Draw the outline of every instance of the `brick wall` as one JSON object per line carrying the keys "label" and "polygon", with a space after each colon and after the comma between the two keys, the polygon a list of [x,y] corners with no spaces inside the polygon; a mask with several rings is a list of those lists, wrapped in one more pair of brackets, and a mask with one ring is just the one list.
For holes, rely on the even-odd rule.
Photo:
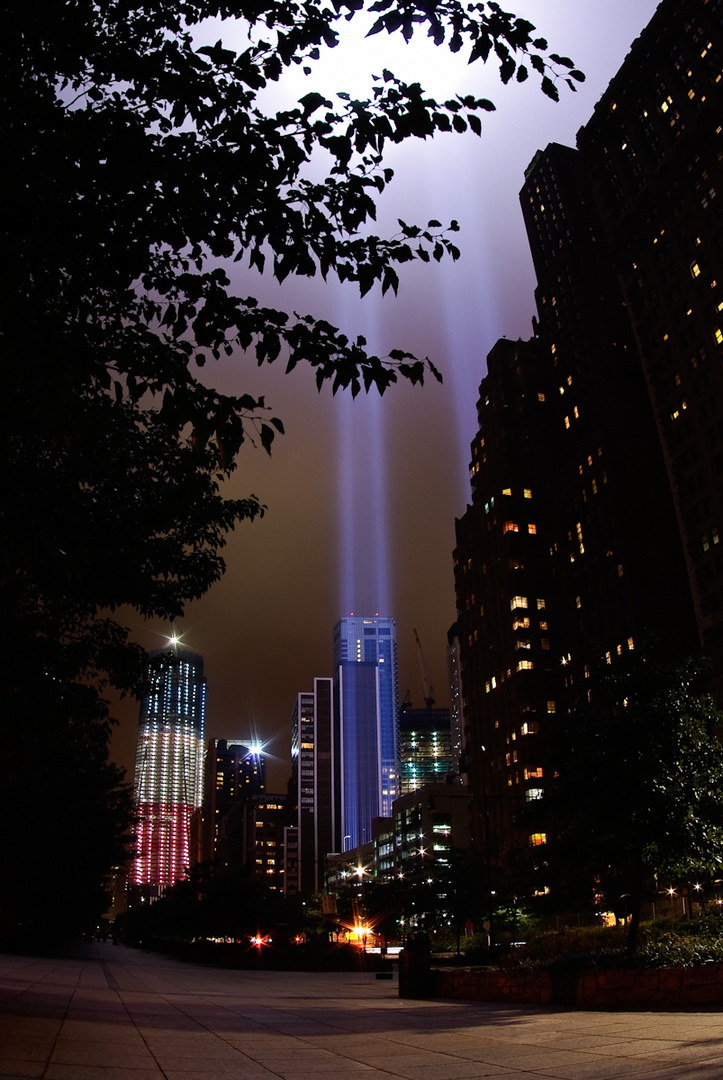
{"label": "brick wall", "polygon": [[723,964],[707,964],[699,967],[685,968],[623,969],[595,972],[540,972],[478,971],[467,969],[433,969],[433,997],[540,1005],[553,1005],[584,1009],[680,1010],[723,1006]]}

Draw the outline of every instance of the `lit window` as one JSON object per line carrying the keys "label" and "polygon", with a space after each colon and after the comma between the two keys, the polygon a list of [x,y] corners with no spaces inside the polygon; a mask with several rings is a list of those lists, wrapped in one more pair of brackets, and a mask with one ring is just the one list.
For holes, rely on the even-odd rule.
{"label": "lit window", "polygon": [[570,420],[569,416],[565,416],[564,419],[565,428],[568,429],[570,428]]}
{"label": "lit window", "polygon": [[[532,497],[532,490],[529,488],[524,488],[523,490],[523,494],[525,498],[531,499]],[[721,307],[723,307],[723,304],[721,304]]]}
{"label": "lit window", "polygon": [[507,496],[511,496],[512,495],[512,491],[510,487],[508,487],[502,489],[502,494]]}
{"label": "lit window", "polygon": [[537,601],[537,609],[540,610],[544,610],[546,606],[546,601],[542,598],[538,598]]}
{"label": "lit window", "polygon": [[701,269],[699,263],[695,261],[690,264],[690,272],[693,277],[696,278],[701,275]]}
{"label": "lit window", "polygon": [[528,629],[530,626],[530,621],[528,617],[518,617],[513,620],[512,628],[513,630],[524,629]]}
{"label": "lit window", "polygon": [[547,714],[554,714],[556,711],[556,702],[553,700],[547,700]]}
{"label": "lit window", "polygon": [[521,660],[517,663],[517,667],[516,669],[518,672],[524,670],[532,670],[534,666],[533,662],[529,660]]}
{"label": "lit window", "polygon": [[540,402],[544,402],[545,400],[545,394],[539,391],[538,396],[538,401]]}
{"label": "lit window", "polygon": [[503,534],[510,532],[519,532],[519,525],[512,521],[505,521],[503,528]]}
{"label": "lit window", "polygon": [[541,833],[534,833],[530,835],[529,840],[530,846],[541,846],[546,844],[546,833],[539,832]]}
{"label": "lit window", "polygon": [[528,788],[525,794],[526,801],[534,801],[542,799],[544,793],[542,788]]}
{"label": "lit window", "polygon": [[[513,610],[521,608],[527,609],[528,605],[528,601],[527,597],[521,596],[514,596],[510,602],[510,609]],[[539,601],[538,604],[539,607]]]}
{"label": "lit window", "polygon": [[536,535],[537,530],[536,529],[536,524],[530,523],[528,525],[528,533],[531,535]]}
{"label": "lit window", "polygon": [[576,608],[581,608],[582,604],[580,596],[576,596],[575,600],[576,604]]}
{"label": "lit window", "polygon": [[714,336],[717,344],[723,344],[723,332],[719,326],[714,329]]}

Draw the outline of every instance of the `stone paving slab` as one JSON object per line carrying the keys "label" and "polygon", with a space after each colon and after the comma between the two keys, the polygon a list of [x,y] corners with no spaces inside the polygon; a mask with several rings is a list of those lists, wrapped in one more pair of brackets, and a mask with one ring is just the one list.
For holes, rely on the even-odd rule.
{"label": "stone paving slab", "polygon": [[302,973],[226,971],[189,965],[109,944],[92,944],[65,958],[0,957],[0,1080],[324,1080],[348,1076],[354,1080],[476,1080],[486,1077],[524,1080],[723,1080],[723,1017],[720,1012],[652,1013],[575,1012],[488,1003],[399,1000],[396,984],[376,980],[373,973]]}

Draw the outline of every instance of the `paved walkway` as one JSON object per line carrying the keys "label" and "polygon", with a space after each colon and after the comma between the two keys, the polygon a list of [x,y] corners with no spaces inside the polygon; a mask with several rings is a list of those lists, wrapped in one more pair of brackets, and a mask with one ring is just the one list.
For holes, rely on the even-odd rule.
{"label": "paved walkway", "polygon": [[573,1080],[721,1080],[723,1076],[723,1015],[716,1013],[669,1014],[567,1012],[488,1004],[400,1001],[396,985],[362,973],[315,974],[225,971],[193,966],[110,945],[90,945],[78,959],[43,959],[0,956],[0,1079],[36,1077],[45,1080],[220,1080],[460,1080],[488,1077],[523,1080],[540,1077]]}

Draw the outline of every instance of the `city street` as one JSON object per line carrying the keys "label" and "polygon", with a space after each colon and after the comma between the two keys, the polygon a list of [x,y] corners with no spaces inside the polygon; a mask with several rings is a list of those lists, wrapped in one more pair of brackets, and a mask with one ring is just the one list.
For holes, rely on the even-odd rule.
{"label": "city street", "polygon": [[36,1077],[45,1080],[301,1080],[316,1078],[439,1080],[491,1077],[519,1080],[541,1077],[574,1080],[659,1080],[719,1080],[723,1074],[723,1018],[720,1013],[627,1013],[573,1012],[491,1004],[399,1000],[396,982],[377,980],[372,973],[321,974],[229,971],[193,966],[109,944],[92,944],[68,960],[0,956],[0,1079]]}

